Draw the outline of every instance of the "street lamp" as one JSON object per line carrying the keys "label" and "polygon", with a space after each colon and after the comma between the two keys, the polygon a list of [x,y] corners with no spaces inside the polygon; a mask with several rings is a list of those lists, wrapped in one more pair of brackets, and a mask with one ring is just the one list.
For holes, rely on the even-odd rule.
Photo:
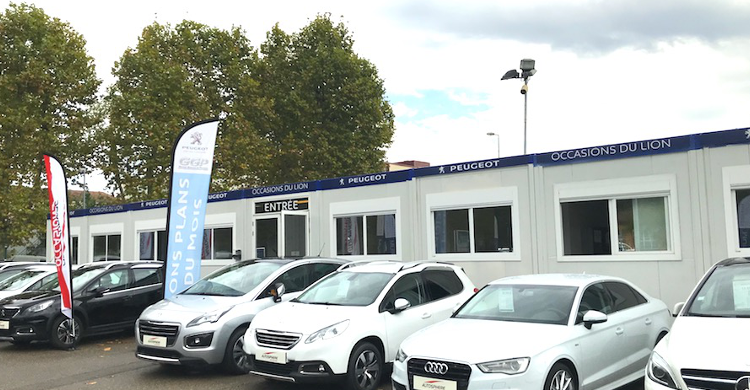
{"label": "street lamp", "polygon": [[520,91],[524,96],[524,148],[523,150],[524,156],[527,152],[527,103],[528,79],[536,73],[535,64],[535,60],[531,59],[522,59],[520,62],[520,67],[521,73],[514,69],[509,70],[502,76],[501,80],[506,80],[510,79],[521,78],[525,81]]}
{"label": "street lamp", "polygon": [[499,159],[500,157],[500,135],[496,133],[492,132],[487,132],[489,133],[485,133],[489,136],[496,136],[497,138],[497,147],[498,151],[497,155]]}

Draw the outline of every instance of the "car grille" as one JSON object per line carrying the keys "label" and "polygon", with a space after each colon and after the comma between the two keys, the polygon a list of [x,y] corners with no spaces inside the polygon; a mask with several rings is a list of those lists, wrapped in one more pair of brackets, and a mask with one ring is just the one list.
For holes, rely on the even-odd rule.
{"label": "car grille", "polygon": [[745,376],[750,376],[750,372],[728,371],[707,370],[689,369],[682,369],[681,372],[682,377],[689,389],[733,390],[735,390],[738,380]]}
{"label": "car grille", "polygon": [[269,330],[257,329],[255,333],[256,341],[258,345],[268,347],[280,349],[290,349],[300,341],[301,334]]}
{"label": "car grille", "polygon": [[0,308],[0,318],[7,319],[11,318],[17,314],[20,310],[20,308]]}
{"label": "car grille", "polygon": [[[472,371],[471,367],[465,364],[445,361],[420,359],[413,358],[408,361],[407,368],[408,380],[412,388],[414,383],[413,380],[414,375],[432,378],[455,381],[457,385],[458,390],[466,390],[468,387],[469,379]],[[447,365],[448,369],[444,375],[429,373],[425,372],[425,366],[428,362],[443,363]]]}
{"label": "car grille", "polygon": [[139,328],[139,333],[142,335],[160,336],[167,337],[167,346],[174,346],[180,328],[179,324],[171,323],[157,322],[145,320],[140,320],[138,324]]}

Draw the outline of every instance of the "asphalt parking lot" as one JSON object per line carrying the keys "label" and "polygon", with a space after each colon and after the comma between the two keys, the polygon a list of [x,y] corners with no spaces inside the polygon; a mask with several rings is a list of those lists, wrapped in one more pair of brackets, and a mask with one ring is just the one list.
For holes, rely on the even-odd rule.
{"label": "asphalt parking lot", "polygon": [[[132,334],[118,334],[113,336],[90,338],[83,341],[75,351],[64,351],[52,349],[47,343],[36,343],[26,346],[16,346],[6,342],[0,342],[0,364],[2,375],[0,382],[0,390],[31,390],[54,389],[67,390],[78,389],[101,390],[130,389],[154,389],[177,390],[208,389],[297,390],[314,390],[325,389],[320,386],[301,386],[268,380],[250,375],[228,376],[215,369],[191,370],[180,367],[164,366],[134,358],[135,342]],[[618,390],[643,390],[642,382],[638,382]],[[390,381],[385,377],[378,390],[390,389]],[[336,389],[335,385],[326,388]]]}

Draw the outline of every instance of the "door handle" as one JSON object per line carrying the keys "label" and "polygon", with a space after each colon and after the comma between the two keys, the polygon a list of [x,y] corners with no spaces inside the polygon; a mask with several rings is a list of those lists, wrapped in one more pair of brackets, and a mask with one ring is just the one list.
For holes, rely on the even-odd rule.
{"label": "door handle", "polygon": [[647,325],[651,325],[652,321],[650,318],[646,318],[645,320],[645,324]]}
{"label": "door handle", "polygon": [[618,327],[617,329],[616,327],[615,333],[618,335],[622,335],[624,333],[624,329],[622,327]]}
{"label": "door handle", "polygon": [[431,317],[431,313],[425,313],[422,315],[422,319],[426,319]]}

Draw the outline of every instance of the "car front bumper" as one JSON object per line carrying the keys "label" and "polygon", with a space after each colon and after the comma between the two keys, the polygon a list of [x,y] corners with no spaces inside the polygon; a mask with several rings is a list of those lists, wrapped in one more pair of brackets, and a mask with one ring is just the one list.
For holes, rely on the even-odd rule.
{"label": "car front bumper", "polygon": [[[218,364],[223,361],[228,340],[233,330],[213,323],[209,323],[188,328],[179,323],[165,322],[160,322],[155,326],[144,326],[140,319],[135,325],[135,334],[137,346],[135,356],[141,359],[167,364],[193,366],[197,366]],[[209,345],[191,346],[187,345],[189,339],[197,336],[210,337]],[[153,336],[166,337],[166,346],[149,345],[144,342],[145,338]],[[157,324],[154,320],[152,323]]]}
{"label": "car front bumper", "polygon": [[[488,374],[481,371],[474,365],[466,365],[471,368],[467,383],[462,384],[459,380],[456,386],[458,390],[506,389],[517,389],[519,390],[537,388],[542,388],[546,377],[546,373],[536,371],[531,367],[525,372],[520,374],[510,375],[495,373]],[[402,362],[394,361],[391,380],[393,390],[418,390],[435,389],[436,383],[429,384],[425,387],[413,387],[414,383],[410,379],[407,369],[409,358]],[[412,373],[411,378],[418,376],[432,380],[450,380],[453,378],[448,378],[437,375],[433,375],[421,373]],[[434,361],[448,362],[443,359],[428,359]]]}

